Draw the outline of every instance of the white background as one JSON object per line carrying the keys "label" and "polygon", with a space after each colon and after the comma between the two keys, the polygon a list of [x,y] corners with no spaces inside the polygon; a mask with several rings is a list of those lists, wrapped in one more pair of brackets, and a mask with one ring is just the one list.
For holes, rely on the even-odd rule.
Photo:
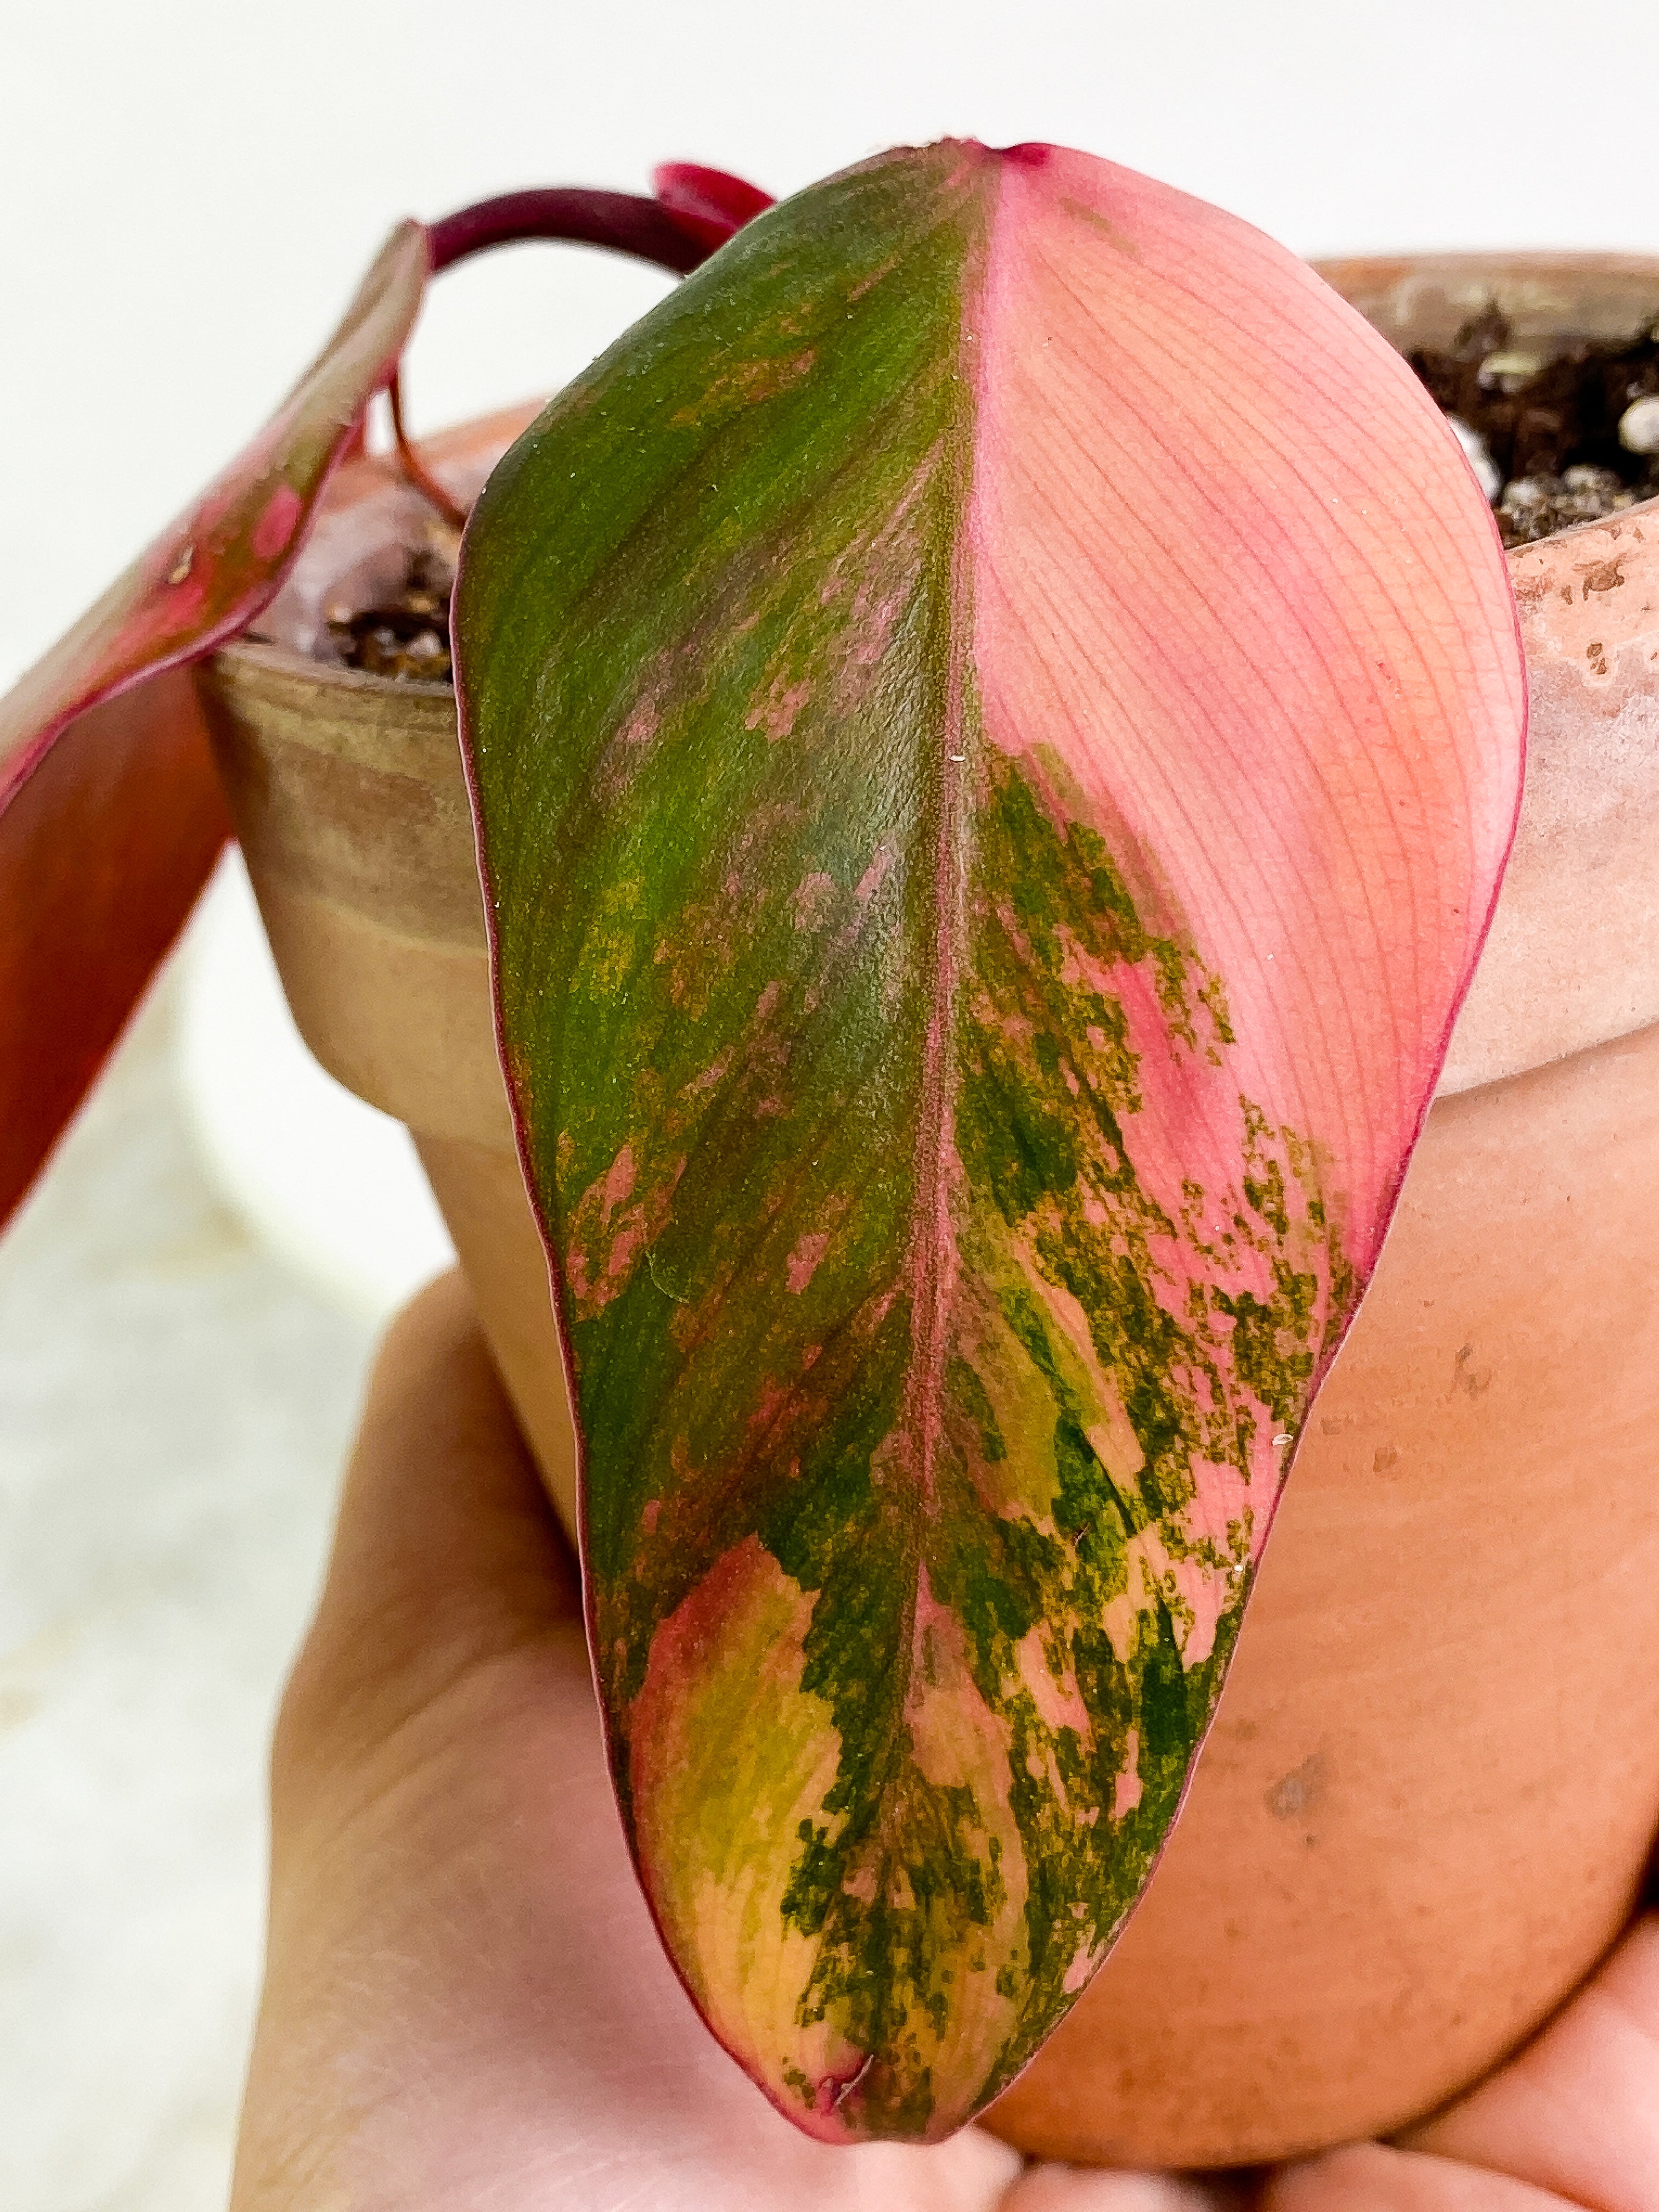
{"label": "white background", "polygon": [[[1222,203],[1303,251],[1545,243],[1659,249],[1659,9],[1650,0],[0,0],[0,473],[8,509],[0,567],[0,671],[33,657],[254,428],[327,331],[388,224],[520,185],[579,181],[642,190],[652,162],[678,155],[735,168],[782,192],[890,143],[963,132],[997,143],[1044,137],[1100,152]],[[428,426],[559,384],[657,294],[652,273],[579,250],[524,249],[454,274],[437,290],[410,363],[416,419]]]}
{"label": "white background", "polygon": [[[641,190],[659,159],[701,158],[783,192],[887,143],[951,132],[1085,146],[1224,204],[1304,252],[1551,244],[1659,251],[1659,6],[1655,0],[0,0],[0,689],[254,430],[325,334],[390,222],[530,183],[586,182]],[[313,1296],[220,1206],[190,1148],[168,1067],[170,1003],[163,991],[0,1255],[0,2201],[9,2212],[212,2212],[222,2198],[258,1954],[263,1742],[277,1681],[303,1620],[369,1339],[364,1325]],[[430,426],[560,384],[660,292],[667,279],[580,249],[524,248],[459,271],[437,288],[410,361],[415,421]]]}

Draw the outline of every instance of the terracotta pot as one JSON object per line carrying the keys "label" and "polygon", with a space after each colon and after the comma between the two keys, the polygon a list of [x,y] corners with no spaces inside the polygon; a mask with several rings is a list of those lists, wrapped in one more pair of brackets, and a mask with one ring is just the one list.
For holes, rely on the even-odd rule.
{"label": "terracotta pot", "polygon": [[[1256,2160],[1401,2125],[1477,2076],[1524,2037],[1589,1971],[1632,1907],[1659,1808],[1659,551],[1658,502],[1513,556],[1533,687],[1533,748],[1522,828],[1496,923],[1370,1295],[1314,1413],[1191,1798],[1137,1917],[1075,2012],[992,2118],[1016,2143],[1073,2159],[1194,2166]],[[296,1019],[318,1057],[351,1088],[410,1123],[558,1510],[574,1522],[572,1438],[542,1255],[517,1168],[493,1045],[480,901],[448,692],[383,684],[306,658],[322,597],[419,532],[424,511],[380,464],[348,471],[263,643],[222,652],[201,677],[246,857]],[[1626,332],[1659,304],[1659,261],[1559,256],[1341,263],[1327,272],[1398,343],[1441,337],[1493,293],[1524,334]],[[498,418],[440,447],[457,489],[469,490],[517,422]]]}

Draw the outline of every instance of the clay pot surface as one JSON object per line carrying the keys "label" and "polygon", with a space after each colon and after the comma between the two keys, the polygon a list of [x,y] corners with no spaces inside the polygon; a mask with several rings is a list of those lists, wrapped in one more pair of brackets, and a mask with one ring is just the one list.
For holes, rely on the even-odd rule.
{"label": "clay pot surface", "polygon": [[[1400,2126],[1482,2074],[1528,2033],[1589,1972],[1632,1909],[1659,1812],[1659,501],[1513,554],[1533,696],[1531,755],[1522,827],[1494,926],[1371,1290],[1310,1422],[1190,1799],[1137,1915],[1073,2013],[989,2119],[1022,2148],[1075,2160],[1189,2166],[1255,2161]],[[244,642],[217,655],[199,678],[249,866],[296,1020],[318,1058],[353,1090],[410,1123],[505,1375],[567,1527],[575,1527],[574,1448],[543,1254],[520,1176],[495,1054],[474,847],[447,688],[389,684],[308,657],[325,594],[398,557],[427,512],[381,462],[344,471],[293,582],[266,622],[279,643]],[[1494,295],[1524,336],[1627,332],[1659,303],[1659,261],[1560,255],[1344,262],[1325,271],[1397,344],[1439,342]],[[522,411],[434,442],[438,468],[465,495],[523,420]]]}

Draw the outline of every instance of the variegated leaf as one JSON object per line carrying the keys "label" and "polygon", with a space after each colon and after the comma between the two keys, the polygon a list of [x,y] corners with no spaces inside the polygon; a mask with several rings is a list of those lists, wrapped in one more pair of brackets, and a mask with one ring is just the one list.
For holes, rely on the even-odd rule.
{"label": "variegated leaf", "polygon": [[184,667],[244,628],[270,599],[301,545],[312,507],[375,391],[391,373],[418,309],[428,265],[425,229],[406,222],[388,240],[332,338],[258,437],[0,702],[0,1225],[4,1223],[97,1071],[155,967],[185,919],[229,829],[205,732]]}
{"label": "variegated leaf", "polygon": [[545,412],[486,488],[465,546],[457,635],[507,1070],[555,1269],[580,1418],[589,1623],[623,1816],[665,1941],[714,2030],[784,2112],[821,2136],[939,2136],[1005,2087],[1086,1983],[1148,1877],[1205,1735],[1295,1440],[1374,1261],[1491,909],[1518,804],[1524,694],[1512,602],[1492,520],[1433,406],[1386,345],[1287,252],[1220,212],[1081,154],[955,143],[887,155],[762,215]]}
{"label": "variegated leaf", "polygon": [[[389,239],[333,337],[262,434],[0,702],[0,1227],[21,1200],[189,911],[229,828],[199,708],[184,669],[246,627],[273,596],[303,544],[313,507],[336,462],[360,439],[366,404],[394,375],[429,274],[496,246],[530,237],[582,240],[682,270],[696,265],[769,198],[727,173],[681,163],[659,173],[657,198],[569,187],[507,194],[425,226],[407,221]],[[404,446],[407,466],[441,506],[448,501]]]}

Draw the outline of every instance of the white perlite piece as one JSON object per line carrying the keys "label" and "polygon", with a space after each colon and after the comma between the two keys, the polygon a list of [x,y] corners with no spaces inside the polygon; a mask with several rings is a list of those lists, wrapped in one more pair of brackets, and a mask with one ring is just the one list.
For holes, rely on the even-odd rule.
{"label": "white perlite piece", "polygon": [[1659,395],[1650,394],[1636,399],[1625,411],[1619,422],[1619,441],[1626,451],[1643,455],[1659,453]]}
{"label": "white perlite piece", "polygon": [[1501,389],[1506,393],[1512,392],[1535,375],[1544,365],[1544,355],[1536,352],[1516,350],[1502,350],[1488,354],[1480,365],[1477,380],[1483,390]]}
{"label": "white perlite piece", "polygon": [[1489,503],[1496,501],[1502,488],[1502,477],[1482,437],[1471,425],[1453,415],[1445,418],[1457,438]]}

